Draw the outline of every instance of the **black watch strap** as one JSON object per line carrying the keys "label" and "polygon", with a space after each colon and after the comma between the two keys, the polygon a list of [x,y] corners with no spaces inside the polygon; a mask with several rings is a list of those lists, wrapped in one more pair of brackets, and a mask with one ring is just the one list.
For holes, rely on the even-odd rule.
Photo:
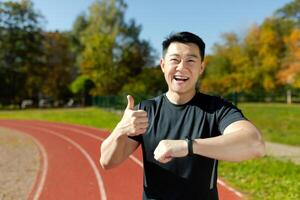
{"label": "black watch strap", "polygon": [[193,140],[189,138],[186,138],[187,143],[188,147],[188,155],[190,156],[194,154],[193,149]]}

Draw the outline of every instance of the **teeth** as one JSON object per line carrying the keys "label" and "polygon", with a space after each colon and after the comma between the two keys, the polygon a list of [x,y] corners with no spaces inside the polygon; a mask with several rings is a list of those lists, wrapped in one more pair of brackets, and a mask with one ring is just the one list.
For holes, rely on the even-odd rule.
{"label": "teeth", "polygon": [[178,81],[178,80],[182,80],[185,81],[189,79],[188,77],[179,75],[174,75],[174,79]]}

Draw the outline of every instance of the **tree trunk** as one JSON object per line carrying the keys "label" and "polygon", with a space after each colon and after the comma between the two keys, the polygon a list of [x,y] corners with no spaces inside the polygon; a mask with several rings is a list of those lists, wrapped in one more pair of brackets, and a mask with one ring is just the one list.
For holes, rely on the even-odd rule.
{"label": "tree trunk", "polygon": [[292,93],[291,89],[288,89],[287,92],[287,104],[292,104]]}

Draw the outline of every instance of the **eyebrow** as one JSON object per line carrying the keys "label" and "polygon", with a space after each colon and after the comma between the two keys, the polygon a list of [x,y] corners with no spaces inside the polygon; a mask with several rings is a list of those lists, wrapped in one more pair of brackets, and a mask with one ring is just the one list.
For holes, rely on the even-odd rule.
{"label": "eyebrow", "polygon": [[[187,57],[191,57],[198,58],[200,57],[195,54],[188,54]],[[168,56],[173,56],[180,57],[180,55],[178,54],[171,54]]]}

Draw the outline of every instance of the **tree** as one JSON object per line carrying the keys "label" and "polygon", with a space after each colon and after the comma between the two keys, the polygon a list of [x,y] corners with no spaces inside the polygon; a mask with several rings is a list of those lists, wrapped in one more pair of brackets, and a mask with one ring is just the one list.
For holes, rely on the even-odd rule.
{"label": "tree", "polygon": [[293,22],[294,25],[300,26],[300,0],[293,0],[293,1],[285,5],[281,8],[280,8],[275,12],[275,16],[283,21],[283,20],[287,20],[291,22]]}
{"label": "tree", "polygon": [[247,69],[248,59],[244,52],[242,45],[238,36],[234,33],[228,33],[222,35],[224,42],[223,44],[215,44],[214,49],[214,54],[206,58],[207,65],[205,74],[204,78],[201,82],[201,88],[202,90],[220,94],[225,95],[229,93],[241,92],[250,89],[251,83],[249,87],[249,79],[245,77],[248,73]]}
{"label": "tree", "polygon": [[70,90],[71,90],[73,94],[77,95],[80,100],[82,105],[86,106],[87,105],[91,105],[89,92],[94,86],[93,82],[86,76],[84,75],[80,75],[82,76],[78,76],[70,85]]}
{"label": "tree", "polygon": [[285,42],[288,48],[288,52],[286,57],[283,62],[283,64],[281,68],[278,72],[276,77],[279,84],[283,85],[287,90],[287,102],[289,103],[293,102],[291,97],[292,93],[292,89],[299,89],[300,87],[300,45],[299,47],[300,41],[300,30],[298,29],[294,29],[290,35],[286,37],[285,38]]}
{"label": "tree", "polygon": [[164,77],[163,73],[161,70],[160,66],[156,66],[158,67],[149,67],[144,69],[138,76],[132,77],[130,78],[129,82],[124,85],[120,94],[130,94],[136,97],[144,97],[155,96],[163,92],[167,92],[167,86]]}
{"label": "tree", "polygon": [[45,39],[43,44],[45,56],[44,54],[45,65],[41,68],[43,69],[40,73],[41,80],[42,84],[40,88],[40,92],[47,97],[51,97],[56,100],[61,99],[66,99],[70,94],[69,86],[75,77],[74,76],[76,71],[74,67],[75,61],[74,56],[71,52],[69,39],[66,34],[61,33],[57,32],[48,32],[43,34]]}
{"label": "tree", "polygon": [[80,74],[86,76],[93,81],[95,86],[91,91],[93,95],[106,95],[117,94],[122,88],[124,84],[128,82],[131,77],[137,75],[142,72],[143,68],[151,62],[151,48],[148,42],[139,39],[141,28],[132,20],[127,24],[124,19],[124,14],[127,7],[123,0],[105,0],[101,1],[96,1],[90,8],[89,15],[80,21],[86,23],[85,29],[77,35],[79,35],[79,39],[82,49],[79,54],[79,58]]}
{"label": "tree", "polygon": [[280,68],[285,54],[286,48],[284,44],[283,38],[285,34],[279,20],[274,18],[268,18],[259,26],[252,26],[246,36],[240,38],[234,33],[228,33],[223,35],[223,44],[216,44],[214,47],[214,54],[210,56],[207,64],[207,68],[204,79],[200,85],[203,90],[216,92],[223,95],[239,92],[248,93],[271,93],[278,89],[279,86],[276,80],[276,74]]}
{"label": "tree", "polygon": [[216,44],[214,47],[214,54],[207,57],[207,67],[204,78],[201,84],[202,91],[216,92],[222,95],[234,92],[242,92],[251,94],[263,94],[272,95],[277,91],[283,90],[285,88],[298,88],[299,80],[298,52],[300,16],[299,7],[300,9],[300,0],[294,0],[294,1],[277,10],[274,16],[268,18],[260,25],[256,25],[252,26],[244,37],[240,38],[235,33],[228,33],[223,35],[223,44]]}
{"label": "tree", "polygon": [[[84,47],[84,46],[80,41],[81,36],[82,38],[82,34],[88,25],[88,22],[84,13],[77,17],[73,25],[73,27],[71,31],[67,33],[70,39],[70,47],[72,52],[75,56],[78,60],[79,58],[79,54],[83,51]],[[76,63],[78,67],[80,62],[81,61],[77,60],[76,59]]]}
{"label": "tree", "polygon": [[42,62],[42,32],[40,21],[44,18],[33,9],[33,3],[28,0],[24,0],[19,2],[0,2],[0,77],[1,84],[0,96],[2,101],[7,101],[3,103],[19,103],[23,98],[30,97],[37,93],[39,85],[38,78],[38,72]]}
{"label": "tree", "polygon": [[279,71],[277,76],[279,83],[281,83],[289,86],[293,88],[300,88],[300,29],[294,29],[291,34],[287,37],[285,38],[285,42],[288,48],[288,53],[285,60],[284,59],[284,64],[280,71]]}
{"label": "tree", "polygon": [[260,58],[259,76],[262,82],[263,89],[266,91],[273,91],[278,88],[276,82],[276,74],[280,68],[283,57],[284,57],[285,49],[283,38],[284,37],[280,29],[280,24],[281,22],[275,19],[269,18],[271,19],[266,19],[260,28],[259,47],[258,52],[259,60]]}

